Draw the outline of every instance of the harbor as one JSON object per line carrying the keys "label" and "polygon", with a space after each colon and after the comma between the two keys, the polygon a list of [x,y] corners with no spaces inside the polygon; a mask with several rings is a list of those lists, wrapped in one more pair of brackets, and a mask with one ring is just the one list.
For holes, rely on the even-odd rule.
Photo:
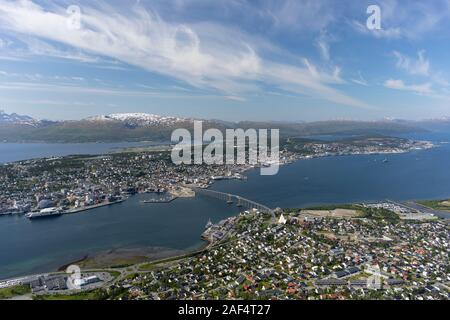
{"label": "harbor", "polygon": [[91,210],[120,203],[124,202],[127,199],[120,199],[111,202],[107,202],[99,203],[94,205],[86,206],[65,210],[61,208],[50,207],[50,208],[43,209],[39,211],[33,211],[29,213],[25,214],[25,217],[32,219],[50,217],[55,217],[60,216],[64,214],[73,214]]}
{"label": "harbor", "polygon": [[177,199],[179,197],[169,195],[169,196],[162,197],[149,199],[141,200],[140,202],[144,204],[164,203],[169,203]]}
{"label": "harbor", "polygon": [[[209,218],[214,222],[239,214],[239,209],[234,206],[229,206],[223,201],[201,195],[194,198],[179,198],[169,203],[156,203],[144,205],[140,202],[148,198],[148,194],[136,194],[121,202],[113,205],[104,205],[97,208],[88,214],[64,214],[54,218],[34,219],[30,220],[23,216],[11,215],[0,218],[0,279],[10,278],[23,275],[50,272],[58,270],[61,266],[87,256],[93,257],[103,252],[154,247],[162,248],[165,252],[189,252],[202,247],[206,244],[200,237]],[[114,264],[121,265],[121,257],[117,256],[113,259]]]}
{"label": "harbor", "polygon": [[[132,195],[125,195],[124,201],[74,209],[72,213],[94,209],[91,215],[64,214],[54,219],[37,219],[32,223],[23,216],[11,215],[0,217],[0,227],[0,278],[4,278],[54,270],[67,263],[89,254],[117,248],[161,247],[190,251],[205,244],[200,237],[205,231],[205,224],[210,218],[213,224],[236,215],[245,210],[236,198],[226,196],[219,199],[199,193],[194,198],[194,191],[184,186],[180,178],[179,190],[166,188],[172,195],[179,196],[175,202],[144,205],[140,202],[150,198],[145,188]],[[315,158],[310,160],[301,160],[280,168],[279,174],[275,176],[260,176],[258,168],[246,171],[247,180],[217,180],[206,189],[234,195],[260,203],[272,208],[299,208],[322,204],[374,202],[389,199],[404,201],[411,199],[445,199],[449,197],[450,180],[449,171],[438,164],[449,158],[450,148],[449,144],[429,150],[420,150],[409,153],[390,155],[388,164],[380,165],[386,155],[363,155]],[[194,173],[186,182],[193,184],[197,179]],[[207,180],[201,179],[198,184]],[[362,173],[355,175],[354,171]]]}

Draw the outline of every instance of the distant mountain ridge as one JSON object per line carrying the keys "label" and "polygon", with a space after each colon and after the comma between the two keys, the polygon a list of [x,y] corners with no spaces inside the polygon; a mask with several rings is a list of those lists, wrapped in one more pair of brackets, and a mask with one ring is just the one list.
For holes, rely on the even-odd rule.
{"label": "distant mountain ridge", "polygon": [[175,117],[155,115],[156,114],[138,113],[119,113],[115,114],[105,115],[91,117],[84,120],[91,121],[118,121],[126,123],[133,126],[144,126],[167,125],[171,125],[184,122],[189,121],[188,119]]}
{"label": "distant mountain ridge", "polygon": [[[53,121],[37,120],[30,117],[0,112],[0,141],[14,142],[104,142],[141,141],[169,141],[173,130],[184,127],[192,132],[194,119],[177,117],[165,116],[143,113],[118,113],[107,115],[101,115],[80,120],[60,121]],[[416,122],[390,120],[376,121],[362,121],[340,120],[309,122],[301,122],[249,121],[233,122],[218,120],[203,120],[203,129],[216,128],[222,131],[229,128],[256,129],[265,129],[278,128],[282,137],[304,137],[318,135],[389,135],[403,133],[419,132],[425,130]]]}
{"label": "distant mountain ridge", "polygon": [[32,125],[36,125],[40,122],[37,120],[29,116],[16,114],[17,113],[8,114],[6,113],[2,110],[0,110],[0,124],[19,124]]}

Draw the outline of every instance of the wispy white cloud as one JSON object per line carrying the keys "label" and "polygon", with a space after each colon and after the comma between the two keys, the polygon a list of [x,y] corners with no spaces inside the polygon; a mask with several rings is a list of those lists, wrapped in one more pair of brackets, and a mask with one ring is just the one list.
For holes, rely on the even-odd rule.
{"label": "wispy white cloud", "polygon": [[335,84],[342,84],[346,82],[341,78],[341,69],[338,67],[334,67],[333,71],[331,72],[322,71],[318,70],[316,66],[311,63],[308,59],[303,59],[304,64],[310,74],[310,76],[322,83]]}
{"label": "wispy white cloud", "polygon": [[83,102],[85,101],[77,101],[59,100],[37,99],[35,100],[17,100],[13,101],[16,103],[25,104],[35,105],[52,106],[96,106],[96,103],[95,103],[91,101]]}
{"label": "wispy white cloud", "polygon": [[365,80],[360,71],[358,73],[358,78],[353,78],[350,80],[354,83],[364,86],[368,86],[368,82]]}
{"label": "wispy white cloud", "polygon": [[243,102],[248,101],[245,98],[237,96],[225,96],[225,99],[230,100],[241,102]]}
{"label": "wispy white cloud", "polygon": [[384,84],[385,87],[392,89],[400,90],[405,91],[409,91],[413,92],[417,94],[426,95],[433,94],[432,88],[432,84],[430,83],[416,84],[405,84],[402,80],[392,79],[388,79]]}
{"label": "wispy white cloud", "polygon": [[81,86],[66,84],[41,83],[35,82],[0,82],[0,90],[13,91],[11,90],[27,92],[32,91],[37,91],[57,93],[73,93],[88,94],[105,95],[128,96],[153,96],[158,93],[148,91],[130,90],[109,87],[105,88]]}
{"label": "wispy white cloud", "polygon": [[0,49],[3,49],[8,47],[11,43],[11,41],[9,40],[4,39],[0,38]]}
{"label": "wispy white cloud", "polygon": [[318,49],[321,56],[325,61],[329,61],[331,57],[330,56],[330,43],[333,39],[327,34],[323,31],[322,31],[319,36],[315,43]]}
{"label": "wispy white cloud", "polygon": [[[19,40],[26,45],[26,50],[25,55],[38,55],[50,57],[77,61],[85,63],[96,63],[100,62],[100,59],[91,55],[88,55],[78,50],[68,49],[63,50],[57,47],[39,39],[26,37],[23,37]],[[19,54],[21,52],[16,52]]]}
{"label": "wispy white cloud", "polygon": [[29,60],[34,56],[45,56],[51,58],[62,59],[84,63],[90,63],[101,64],[99,63],[110,64],[115,62],[110,61],[91,55],[87,54],[78,50],[68,48],[64,49],[56,47],[48,42],[39,39],[21,35],[17,35],[16,41],[9,41],[7,46],[2,48],[2,52],[3,56],[0,59],[15,61],[24,61]]}
{"label": "wispy white cloud", "polygon": [[31,74],[31,73],[8,72],[0,69],[0,75],[8,78],[7,81],[19,81],[23,80],[36,82],[40,82],[44,81],[47,83],[51,83],[56,81],[76,82],[85,81],[86,78],[76,75],[45,75],[38,73]]}
{"label": "wispy white cloud", "polygon": [[[103,86],[105,87],[93,87],[86,85],[78,85],[67,83],[47,83],[32,81],[34,82],[0,82],[0,92],[6,92],[10,93],[14,91],[16,92],[29,94],[31,92],[65,94],[73,94],[96,97],[100,96],[105,97],[140,97],[179,98],[186,99],[193,98],[197,99],[201,98],[210,99],[224,99],[239,101],[245,101],[245,98],[237,96],[225,96],[222,94],[208,94],[196,95],[189,91],[180,90],[179,92],[175,93],[173,91],[155,90],[138,90],[128,89],[121,87]],[[42,102],[48,101],[52,105],[60,104],[60,100],[27,100],[30,101],[35,101],[39,104],[46,104]],[[149,87],[147,86],[138,85],[138,87],[149,89]],[[26,103],[20,99],[14,102]],[[67,103],[67,105],[74,104],[73,101]]]}
{"label": "wispy white cloud", "polygon": [[291,28],[298,30],[307,30],[320,31],[325,29],[338,18],[332,1],[302,0],[303,1],[293,0],[287,0],[285,1],[270,1],[268,8],[274,19],[276,26]]}
{"label": "wispy white cloud", "polygon": [[404,33],[402,29],[397,27],[390,28],[386,28],[369,30],[366,25],[360,22],[355,20],[350,23],[350,24],[354,29],[360,33],[372,36],[376,38],[398,39],[404,37]]}
{"label": "wispy white cloud", "polygon": [[[422,94],[425,94],[433,98],[442,98],[449,99],[450,97],[449,93],[447,90],[450,86],[450,84],[441,71],[436,71],[432,70],[430,61],[425,56],[425,50],[420,50],[417,54],[417,59],[408,56],[397,51],[392,52],[397,59],[396,67],[404,71],[409,75],[426,79],[426,83],[421,85],[399,86],[402,90],[407,90]],[[431,91],[430,87],[433,87],[433,92]]]}
{"label": "wispy white cloud", "polygon": [[393,53],[397,59],[396,67],[397,67],[406,71],[411,75],[415,75],[428,76],[430,73],[430,64],[429,60],[425,58],[425,52],[422,50],[417,53],[418,57],[417,59],[411,58],[398,52],[399,51],[394,51]]}
{"label": "wispy white cloud", "polygon": [[[0,0],[0,27],[21,36],[31,37],[36,42],[31,45],[33,54],[56,55],[49,42],[63,44],[88,57],[106,57],[184,81],[192,86],[220,91],[229,96],[241,96],[249,91],[259,90],[260,82],[293,92],[298,92],[316,98],[328,100],[338,104],[356,107],[368,107],[367,104],[343,93],[331,86],[343,82],[340,76],[340,68],[335,68],[331,73],[321,70],[306,60],[304,65],[297,65],[275,62],[262,57],[259,52],[273,46],[269,43],[254,39],[245,33],[235,29],[217,24],[184,24],[165,21],[157,14],[140,6],[133,7],[129,13],[119,12],[104,2],[82,6],[82,29],[68,31],[65,8],[54,5],[45,9],[32,1],[24,0],[17,3],[4,0]],[[287,1],[276,13],[289,21],[289,8],[297,5],[292,1]],[[312,10],[321,10],[315,1],[305,1],[306,5]]]}

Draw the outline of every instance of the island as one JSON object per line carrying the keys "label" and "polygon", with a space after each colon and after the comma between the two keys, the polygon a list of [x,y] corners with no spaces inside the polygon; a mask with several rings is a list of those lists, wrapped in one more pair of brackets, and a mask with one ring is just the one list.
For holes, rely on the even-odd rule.
{"label": "island", "polygon": [[[0,215],[19,214],[27,214],[31,218],[47,217],[80,212],[118,203],[137,193],[169,194],[163,199],[174,199],[178,197],[190,197],[195,194],[189,189],[198,187],[207,189],[215,180],[228,179],[245,179],[244,171],[266,164],[247,165],[228,164],[218,165],[175,165],[171,160],[169,149],[148,148],[150,149],[135,148],[97,156],[87,155],[78,155],[27,160],[0,165]],[[294,138],[287,138],[281,141],[279,165],[288,164],[301,159],[330,156],[369,154],[391,154],[407,152],[414,150],[432,148],[433,144],[429,142],[382,136],[366,136],[329,141],[320,141],[312,139]],[[150,203],[156,201],[149,199]]]}

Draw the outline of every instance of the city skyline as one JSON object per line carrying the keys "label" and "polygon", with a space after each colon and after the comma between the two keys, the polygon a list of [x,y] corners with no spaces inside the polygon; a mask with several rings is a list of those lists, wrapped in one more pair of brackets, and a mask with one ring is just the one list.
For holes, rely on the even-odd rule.
{"label": "city skyline", "polygon": [[[139,112],[186,117],[213,118],[236,121],[241,119],[306,121],[336,119],[374,120],[387,117],[409,119],[437,118],[448,115],[450,67],[445,55],[448,50],[450,4],[447,0],[424,3],[412,1],[347,1],[345,6],[332,1],[260,1],[256,4],[246,1],[137,1],[125,7],[121,1],[91,3],[84,1],[25,1],[15,2],[0,0],[0,109],[52,120],[78,119],[100,114]],[[369,30],[366,26],[369,5],[378,5],[381,11],[381,30]],[[74,17],[74,8],[80,8],[79,29]]]}

